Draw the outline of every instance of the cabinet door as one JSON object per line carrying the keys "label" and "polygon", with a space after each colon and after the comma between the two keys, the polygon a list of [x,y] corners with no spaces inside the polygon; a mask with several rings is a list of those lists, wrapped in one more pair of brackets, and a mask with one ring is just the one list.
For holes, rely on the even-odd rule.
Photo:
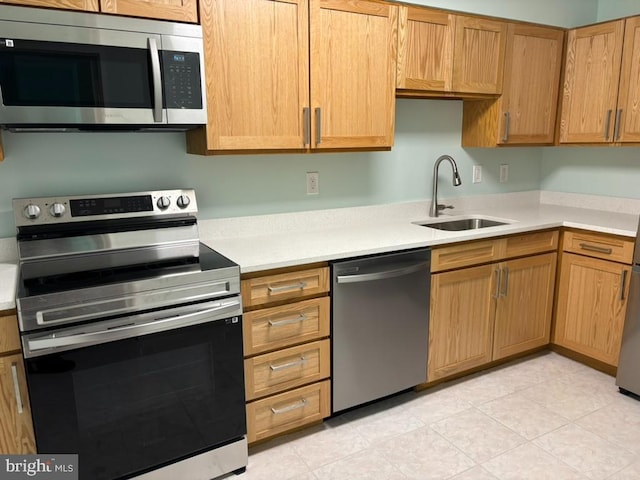
{"label": "cabinet door", "polygon": [[393,143],[395,108],[397,6],[362,0],[311,0],[310,6],[311,50],[312,147],[316,149],[390,147]]}
{"label": "cabinet door", "polygon": [[601,361],[610,365],[617,366],[628,293],[631,268],[622,264],[566,253],[562,254],[558,291],[554,343]]}
{"label": "cabinet door", "polygon": [[25,375],[22,356],[19,354],[0,357],[0,454],[25,454],[36,453],[35,443]]}
{"label": "cabinet door", "polygon": [[497,140],[499,144],[538,144],[553,143],[554,138],[564,34],[561,30],[518,24],[510,24],[508,30],[502,102],[502,118],[500,133]]}
{"label": "cabinet door", "polygon": [[197,0],[100,0],[101,12],[107,13],[176,21],[197,23],[198,19]]}
{"label": "cabinet door", "polygon": [[494,332],[493,361],[499,359],[545,345],[549,344],[556,266],[556,252],[542,255],[513,260],[501,264],[502,278],[500,289],[500,298],[497,304]]}
{"label": "cabinet door", "polygon": [[488,265],[432,275],[431,281],[431,293],[428,362],[428,378],[429,382],[490,362],[492,357],[493,323],[494,318],[497,269],[497,265]]}
{"label": "cabinet door", "polygon": [[86,11],[92,11],[97,12],[99,9],[99,0],[0,0],[0,4],[14,4],[26,6],[49,7],[59,9],[81,10]]}
{"label": "cabinet door", "polygon": [[205,141],[202,130],[188,133],[189,152],[204,154],[207,150],[223,151],[301,149],[305,147],[303,109],[309,105],[308,38],[308,8],[306,0],[215,0],[201,3],[201,22],[206,33],[204,37],[208,116]]}
{"label": "cabinet door", "polygon": [[417,7],[406,7],[402,6],[399,11],[398,44],[397,77],[397,88],[416,90],[446,92],[451,91],[452,83],[453,50],[454,30],[454,15],[448,13]]}
{"label": "cabinet door", "polygon": [[624,50],[621,73],[618,105],[619,124],[616,124],[617,141],[628,142],[640,142],[640,17],[626,19],[625,31]]}
{"label": "cabinet door", "polygon": [[565,76],[561,112],[560,143],[601,143],[610,142],[613,138],[622,52],[624,27],[624,20],[601,24],[569,31],[565,70]]}
{"label": "cabinet door", "polygon": [[456,16],[453,76],[453,90],[457,92],[489,94],[500,94],[502,90],[504,60],[506,41],[507,23],[475,17]]}

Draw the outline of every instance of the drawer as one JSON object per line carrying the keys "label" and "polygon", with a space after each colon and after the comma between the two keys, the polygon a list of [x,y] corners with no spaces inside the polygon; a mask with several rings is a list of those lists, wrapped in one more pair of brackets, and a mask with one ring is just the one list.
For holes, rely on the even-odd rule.
{"label": "drawer", "polygon": [[311,385],[246,404],[247,418],[248,439],[249,443],[276,435],[310,423],[317,422],[330,415],[330,381],[326,380]]}
{"label": "drawer", "polygon": [[256,277],[242,280],[241,289],[244,307],[247,307],[300,298],[307,296],[325,293],[329,291],[329,267],[322,267],[313,269]]}
{"label": "drawer", "polygon": [[9,352],[13,352],[21,350],[20,340],[17,319],[14,314],[8,315],[2,314],[0,317],[0,354]]}
{"label": "drawer", "polygon": [[243,324],[244,354],[248,356],[329,336],[330,330],[329,314],[330,310],[330,297],[323,297],[270,308],[265,308],[248,312],[243,315]]}
{"label": "drawer", "polygon": [[500,240],[483,240],[466,243],[434,248],[432,251],[431,268],[431,272],[435,272],[474,265],[495,261],[501,259],[501,245]]}
{"label": "drawer", "polygon": [[629,264],[631,264],[633,259],[634,241],[627,238],[604,234],[593,232],[589,232],[568,230],[563,233],[563,250],[568,252]]}
{"label": "drawer", "polygon": [[330,350],[329,339],[321,341],[314,342],[250,358],[244,361],[245,377],[245,388],[247,400],[251,400],[324,379],[330,377]]}
{"label": "drawer", "polygon": [[527,256],[547,252],[556,251],[558,247],[559,235],[559,231],[551,231],[535,232],[526,234],[510,236],[503,239],[505,252],[505,258],[510,258],[520,256]]}

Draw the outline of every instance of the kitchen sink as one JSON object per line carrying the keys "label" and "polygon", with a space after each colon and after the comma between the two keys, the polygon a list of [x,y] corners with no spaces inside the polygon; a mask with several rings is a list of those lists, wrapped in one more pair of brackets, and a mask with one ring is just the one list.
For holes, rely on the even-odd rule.
{"label": "kitchen sink", "polygon": [[416,222],[417,225],[423,226],[440,230],[449,231],[460,231],[471,230],[490,227],[505,225],[509,224],[509,222],[495,220],[487,218],[477,217],[472,218],[464,218],[430,222]]}

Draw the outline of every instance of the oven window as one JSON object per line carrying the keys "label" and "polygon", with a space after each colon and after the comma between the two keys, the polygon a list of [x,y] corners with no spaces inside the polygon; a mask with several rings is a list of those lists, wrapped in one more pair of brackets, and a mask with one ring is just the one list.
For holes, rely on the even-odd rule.
{"label": "oven window", "polygon": [[235,323],[230,319],[89,347],[74,351],[27,360],[27,369],[38,451],[42,453],[79,453],[81,478],[100,480],[119,478],[137,474],[207,450],[240,437],[246,433],[244,395],[241,322],[236,318]]}

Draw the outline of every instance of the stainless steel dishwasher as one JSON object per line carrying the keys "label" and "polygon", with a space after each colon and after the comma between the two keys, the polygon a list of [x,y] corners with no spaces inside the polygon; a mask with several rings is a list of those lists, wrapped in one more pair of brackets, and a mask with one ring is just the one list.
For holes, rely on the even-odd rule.
{"label": "stainless steel dishwasher", "polygon": [[338,412],[401,391],[426,381],[430,286],[430,265],[431,253],[428,248],[332,263],[332,412]]}

